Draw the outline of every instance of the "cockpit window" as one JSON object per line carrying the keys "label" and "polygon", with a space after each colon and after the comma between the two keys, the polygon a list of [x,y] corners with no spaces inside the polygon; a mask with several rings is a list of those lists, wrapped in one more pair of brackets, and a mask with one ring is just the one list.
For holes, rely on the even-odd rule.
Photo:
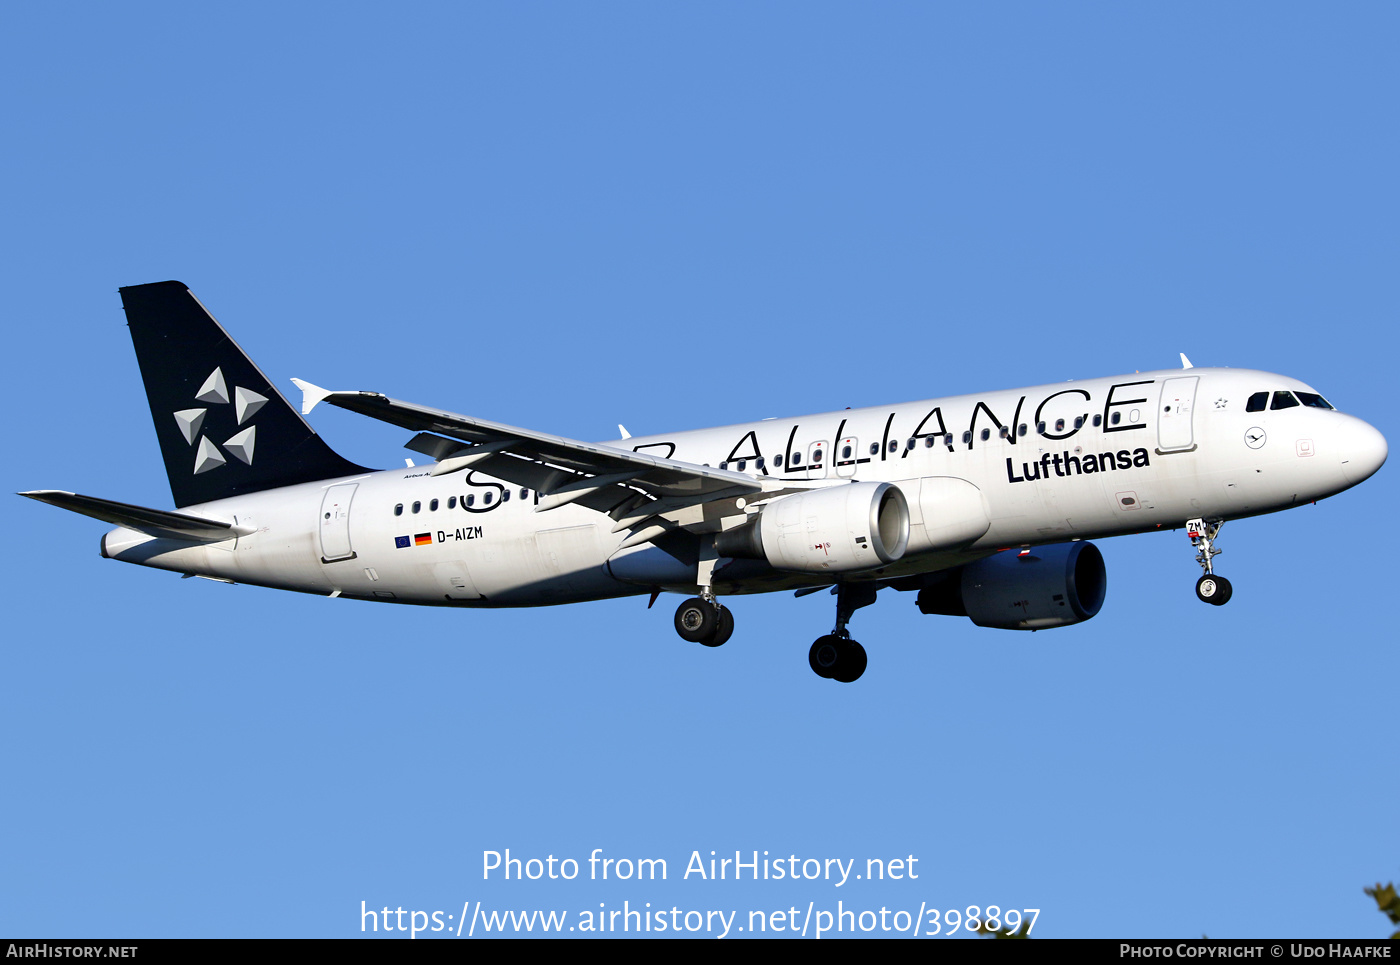
{"label": "cockpit window", "polygon": [[1269,394],[1266,390],[1265,392],[1256,392],[1249,397],[1245,411],[1252,412],[1265,411],[1268,402]]}
{"label": "cockpit window", "polygon": [[1304,406],[1331,410],[1335,408],[1319,395],[1312,393],[1296,392],[1298,398]]}
{"label": "cockpit window", "polygon": [[1273,400],[1271,406],[1271,410],[1279,410],[1297,406],[1300,404],[1291,392],[1281,391],[1276,391],[1273,396]]}

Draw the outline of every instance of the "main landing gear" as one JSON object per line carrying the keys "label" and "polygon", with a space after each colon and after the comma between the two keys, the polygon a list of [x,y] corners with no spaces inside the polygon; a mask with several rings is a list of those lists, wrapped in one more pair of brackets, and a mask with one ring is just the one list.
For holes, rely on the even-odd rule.
{"label": "main landing gear", "polygon": [[875,602],[877,586],[867,583],[850,584],[840,584],[836,587],[837,601],[837,621],[832,633],[818,638],[809,649],[809,665],[818,676],[846,683],[854,682],[865,672],[868,657],[862,645],[850,638],[847,625],[855,610]]}
{"label": "main landing gear", "polygon": [[[837,584],[831,591],[837,595],[837,617],[833,631],[815,641],[809,651],[809,665],[818,676],[847,683],[857,680],[866,670],[867,658],[864,648],[851,638],[846,628],[855,610],[875,602],[878,586],[872,583]],[[709,647],[717,647],[727,642],[735,629],[732,614],[716,600],[711,585],[711,577],[718,558],[710,541],[703,542],[696,576],[700,595],[686,600],[677,608],[674,620],[675,629],[682,639]],[[813,591],[799,591],[799,596]],[[653,593],[653,603],[659,589]]]}
{"label": "main landing gear", "polygon": [[719,558],[714,548],[712,538],[706,538],[701,542],[696,581],[701,595],[682,602],[676,612],[674,622],[677,633],[686,641],[699,643],[708,647],[717,647],[727,642],[734,630],[734,621],[731,613],[716,600],[711,585],[713,572]]}
{"label": "main landing gear", "polygon": [[1232,597],[1232,586],[1226,578],[1213,574],[1212,558],[1222,552],[1213,545],[1225,520],[1206,520],[1197,518],[1187,521],[1187,532],[1192,544],[1197,550],[1196,560],[1205,572],[1196,584],[1196,594],[1201,601],[1218,606],[1224,605]]}
{"label": "main landing gear", "polygon": [[709,599],[697,597],[684,601],[677,609],[674,622],[677,633],[685,640],[716,648],[727,642],[734,630],[733,615],[710,595]]}
{"label": "main landing gear", "polygon": [[[820,677],[846,683],[853,682],[861,677],[867,667],[867,655],[862,645],[849,637],[847,625],[855,610],[875,602],[877,586],[865,583],[838,585],[834,590],[837,596],[837,620],[832,632],[817,639],[809,649],[809,666]],[[676,631],[683,639],[710,647],[718,647],[725,643],[733,633],[734,621],[730,611],[717,602],[707,588],[702,588],[702,596],[687,599],[677,608],[674,621]]]}

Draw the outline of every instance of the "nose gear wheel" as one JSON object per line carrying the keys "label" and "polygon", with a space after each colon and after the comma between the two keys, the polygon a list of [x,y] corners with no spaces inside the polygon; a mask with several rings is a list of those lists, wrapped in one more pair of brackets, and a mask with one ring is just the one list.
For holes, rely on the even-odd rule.
{"label": "nose gear wheel", "polygon": [[1217,606],[1221,606],[1228,602],[1232,594],[1232,586],[1226,578],[1213,575],[1201,576],[1196,585],[1196,594],[1201,601]]}

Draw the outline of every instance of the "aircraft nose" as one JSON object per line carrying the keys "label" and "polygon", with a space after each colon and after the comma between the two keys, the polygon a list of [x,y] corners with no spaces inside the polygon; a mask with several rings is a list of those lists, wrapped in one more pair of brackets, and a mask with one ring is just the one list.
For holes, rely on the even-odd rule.
{"label": "aircraft nose", "polygon": [[1344,430],[1339,448],[1342,459],[1342,470],[1349,483],[1354,485],[1363,481],[1376,472],[1386,460],[1388,453],[1388,445],[1383,435],[1372,426],[1359,419],[1351,418]]}

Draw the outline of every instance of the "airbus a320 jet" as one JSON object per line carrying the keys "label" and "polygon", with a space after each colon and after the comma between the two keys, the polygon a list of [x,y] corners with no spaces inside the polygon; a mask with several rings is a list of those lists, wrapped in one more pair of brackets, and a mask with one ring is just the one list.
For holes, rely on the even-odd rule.
{"label": "airbus a320 jet", "polygon": [[[153,509],[50,489],[21,494],[117,525],[100,542],[104,557],[201,577],[367,601],[473,608],[552,605],[639,594],[683,593],[674,628],[686,640],[715,648],[730,639],[735,623],[720,597],[758,592],[833,593],[836,625],[811,645],[808,663],[819,677],[850,683],[865,672],[867,653],[847,632],[852,615],[886,587],[914,593],[922,613],[967,616],[979,626],[1028,631],[1072,625],[1098,614],[1107,592],[1103,558],[1088,539],[1184,527],[1203,571],[1195,592],[1208,605],[1228,602],[1233,589],[1212,565],[1224,521],[1286,509],[1339,493],[1375,474],[1388,455],[1385,438],[1364,421],[1336,410],[1313,388],[1292,378],[1246,369],[1183,368],[659,435],[588,443],[400,401],[372,391],[331,391],[294,378],[304,397],[298,413],[182,283],[171,281],[120,289],[177,511]],[[376,471],[350,463],[331,450],[302,417],[324,402],[412,431],[407,448],[431,459],[431,465]]]}

